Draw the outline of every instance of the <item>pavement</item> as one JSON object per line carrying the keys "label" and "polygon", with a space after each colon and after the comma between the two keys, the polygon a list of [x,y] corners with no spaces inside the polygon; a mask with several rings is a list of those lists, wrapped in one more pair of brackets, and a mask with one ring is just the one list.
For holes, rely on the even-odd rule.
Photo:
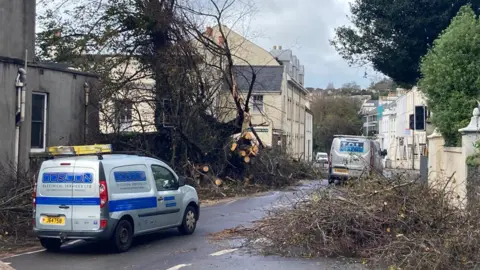
{"label": "pavement", "polygon": [[326,185],[326,181],[307,181],[295,191],[273,192],[257,197],[243,198],[201,208],[201,213],[195,234],[188,236],[182,236],[174,229],[140,237],[135,240],[134,245],[127,253],[115,254],[104,249],[101,245],[79,241],[67,242],[59,253],[53,253],[39,250],[4,258],[3,262],[18,270],[59,269],[77,270],[84,269],[138,269],[151,270],[228,269],[260,269],[264,270],[299,269],[359,269],[358,266],[328,259],[315,260],[283,258],[272,256],[267,257],[249,254],[243,249],[239,241],[212,241],[208,239],[209,234],[235,227],[239,225],[249,226],[254,221],[263,217],[268,209],[275,207],[289,207],[293,200],[302,199],[305,193],[318,187]]}

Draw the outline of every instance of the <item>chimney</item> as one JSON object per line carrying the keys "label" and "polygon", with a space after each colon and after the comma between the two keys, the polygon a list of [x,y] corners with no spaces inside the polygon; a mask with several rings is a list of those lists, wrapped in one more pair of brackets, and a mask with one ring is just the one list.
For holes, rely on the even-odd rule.
{"label": "chimney", "polygon": [[273,50],[276,50],[277,48],[277,46],[275,44],[273,47]]}
{"label": "chimney", "polygon": [[219,35],[218,38],[218,44],[223,47],[225,43],[223,36]]}
{"label": "chimney", "polygon": [[279,50],[282,50],[282,46],[279,46]]}
{"label": "chimney", "polygon": [[209,37],[211,37],[213,33],[213,29],[211,27],[207,27],[206,30],[205,34]]}

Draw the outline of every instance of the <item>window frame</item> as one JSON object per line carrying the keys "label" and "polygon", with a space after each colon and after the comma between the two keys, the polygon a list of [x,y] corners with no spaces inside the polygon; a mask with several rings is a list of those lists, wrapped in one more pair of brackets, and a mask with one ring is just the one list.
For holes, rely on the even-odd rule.
{"label": "window frame", "polygon": [[[31,107],[33,106],[33,96],[36,95],[43,96],[44,98],[44,102],[43,107],[44,105],[43,112],[43,138],[42,142],[43,146],[42,148],[38,148],[30,146],[30,152],[37,153],[44,152],[46,151],[47,139],[47,131],[48,111],[48,93],[44,92],[32,92],[31,97],[32,98]],[[32,124],[34,123],[32,113],[30,117],[31,119],[30,128],[31,128],[30,132],[30,136],[32,136]],[[31,144],[31,138],[30,140],[30,144]],[[37,122],[39,121],[34,121]]]}
{"label": "window frame", "polygon": [[[133,126],[133,122],[134,106],[133,102],[129,99],[120,99],[115,101],[114,115],[115,123],[119,132],[128,132],[132,130]],[[122,116],[126,116],[127,117],[122,117]]]}
{"label": "window frame", "polygon": [[[165,166],[160,164],[151,164],[150,167],[151,172],[155,183],[155,187],[158,193],[159,192],[174,191],[179,189],[180,185],[179,184],[179,180],[177,175],[171,170]],[[166,188],[159,189],[156,178],[155,179],[154,167],[159,167],[167,171],[172,175],[175,182],[174,186],[173,187],[169,189],[164,189]]]}
{"label": "window frame", "polygon": [[[255,113],[263,113],[264,111],[264,95],[252,95],[251,100],[252,98],[252,112]],[[261,99],[261,106],[257,106],[255,105],[259,104],[259,100],[254,99],[260,97]]]}

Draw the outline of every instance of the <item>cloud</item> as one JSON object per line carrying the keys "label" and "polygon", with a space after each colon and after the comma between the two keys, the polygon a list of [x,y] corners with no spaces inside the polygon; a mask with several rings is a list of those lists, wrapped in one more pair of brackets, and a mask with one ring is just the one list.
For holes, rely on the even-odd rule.
{"label": "cloud", "polygon": [[[280,45],[284,48],[291,48],[305,67],[306,72],[305,79],[306,86],[317,87],[326,87],[329,82],[333,82],[336,87],[340,87],[343,83],[355,81],[363,87],[367,87],[375,74],[370,68],[355,68],[348,65],[328,42],[334,37],[334,29],[339,26],[350,24],[348,18],[350,0],[274,0],[262,0],[255,3],[257,12],[250,17],[248,29],[245,34],[248,38],[269,51],[275,45]],[[368,77],[364,77],[367,70]]]}

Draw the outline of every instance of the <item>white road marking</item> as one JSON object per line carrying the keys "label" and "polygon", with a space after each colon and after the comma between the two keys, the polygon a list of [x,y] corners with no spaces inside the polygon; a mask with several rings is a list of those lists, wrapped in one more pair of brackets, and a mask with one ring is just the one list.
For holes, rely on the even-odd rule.
{"label": "white road marking", "polygon": [[12,263],[10,262],[3,262],[3,264],[10,265]]}
{"label": "white road marking", "polygon": [[[21,256],[33,254],[38,253],[45,251],[46,251],[46,249],[42,249],[40,250],[32,251],[18,254],[14,255],[4,258],[2,259],[8,259]],[[83,240],[76,240],[69,242],[63,245],[65,246],[68,246],[76,244],[82,241]]]}
{"label": "white road marking", "polygon": [[234,200],[233,200],[225,204],[226,205],[228,205],[237,201],[239,200],[236,199]]}
{"label": "white road marking", "polygon": [[237,248],[233,249],[229,249],[223,250],[210,254],[210,256],[219,256],[229,253],[233,252],[239,249]]}
{"label": "white road marking", "polygon": [[45,251],[47,249],[42,249],[40,250],[32,251],[24,253],[13,255],[2,259],[4,260],[12,258],[21,256],[26,255],[38,253]]}
{"label": "white road marking", "polygon": [[184,267],[193,265],[191,264],[180,264],[178,265],[177,265],[167,269],[168,270],[177,270]]}

